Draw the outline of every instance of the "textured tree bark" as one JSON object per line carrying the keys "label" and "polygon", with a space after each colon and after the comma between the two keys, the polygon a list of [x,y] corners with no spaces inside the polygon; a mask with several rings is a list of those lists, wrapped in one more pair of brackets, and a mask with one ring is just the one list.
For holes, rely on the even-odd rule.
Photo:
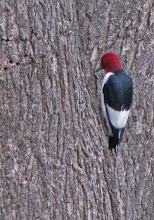
{"label": "textured tree bark", "polygon": [[[10,220],[27,219],[44,219],[59,220],[63,219],[78,220],[130,220],[153,219],[152,176],[152,159],[154,134],[153,121],[153,100],[154,96],[152,66],[153,59],[152,42],[152,23],[154,18],[152,14],[152,0],[119,1],[101,0],[52,0],[48,1],[38,0],[1,0],[0,5],[0,96],[0,151],[0,178],[1,182],[0,199],[1,214],[0,219]],[[116,52],[120,57],[125,68],[133,80],[134,92],[132,109],[122,143],[118,148],[117,155],[112,154],[108,148],[108,141],[106,127],[99,110],[101,81],[103,76],[103,71],[95,76],[94,70],[102,54],[109,51]]]}

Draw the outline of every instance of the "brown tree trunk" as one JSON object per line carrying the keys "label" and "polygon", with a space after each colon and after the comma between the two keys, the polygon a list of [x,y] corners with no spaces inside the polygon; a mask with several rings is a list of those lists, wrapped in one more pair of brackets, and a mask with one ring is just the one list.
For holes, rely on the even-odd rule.
{"label": "brown tree trunk", "polygon": [[[128,0],[124,1],[96,0],[91,1],[87,0],[1,0],[0,5],[0,121],[0,165],[0,178],[1,182],[0,199],[1,210],[0,219],[5,220],[49,219],[54,220],[68,219],[73,220],[132,220],[153,219],[152,182],[152,150],[154,133],[153,122],[153,100],[154,94],[152,68],[153,57],[152,46],[152,0]],[[109,51],[116,52],[120,57],[125,68],[133,80],[134,89],[133,104],[122,144],[118,148],[117,156],[112,154],[108,148],[108,140],[106,127],[99,110],[101,81],[103,76],[103,71],[95,76],[94,70],[102,55]]]}

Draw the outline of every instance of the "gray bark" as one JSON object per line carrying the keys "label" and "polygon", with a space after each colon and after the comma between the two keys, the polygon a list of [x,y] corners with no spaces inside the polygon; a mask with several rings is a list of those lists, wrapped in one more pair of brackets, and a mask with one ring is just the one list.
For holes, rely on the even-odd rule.
{"label": "gray bark", "polygon": [[[153,56],[152,45],[153,41],[152,36],[152,0],[119,1],[99,0],[56,0],[47,1],[39,0],[1,0],[0,5],[0,120],[0,178],[1,182],[0,199],[1,214],[0,219],[11,220],[26,219],[59,220],[63,219],[78,220],[130,220],[153,219],[152,176],[152,164],[154,132],[153,123],[153,100],[154,94],[152,69]],[[122,143],[118,148],[117,155],[112,154],[108,148],[108,140],[106,127],[99,110],[101,81],[104,74],[103,71],[96,75],[94,70],[102,55],[109,51],[116,52],[120,57],[124,67],[133,80],[134,92],[132,108]]]}

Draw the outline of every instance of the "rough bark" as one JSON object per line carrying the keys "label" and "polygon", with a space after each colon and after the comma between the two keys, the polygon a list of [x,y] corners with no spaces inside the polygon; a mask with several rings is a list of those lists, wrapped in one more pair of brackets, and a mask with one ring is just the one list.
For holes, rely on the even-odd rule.
{"label": "rough bark", "polygon": [[[153,121],[153,100],[154,94],[152,69],[153,56],[152,47],[152,0],[128,0],[124,1],[116,0],[112,1],[108,0],[56,0],[47,1],[39,0],[0,0],[0,7],[0,124],[0,178],[1,182],[0,199],[1,214],[0,219],[10,220],[27,219],[44,219],[59,220],[63,219],[78,220],[98,220],[130,220],[153,219],[152,182],[152,159],[154,134]],[[103,71],[95,75],[94,70],[102,54],[110,51],[116,52],[120,57],[125,68],[133,80],[134,90],[133,105],[122,144],[118,148],[117,156],[111,153],[108,148],[108,141],[106,127],[99,110],[101,81],[103,76]]]}

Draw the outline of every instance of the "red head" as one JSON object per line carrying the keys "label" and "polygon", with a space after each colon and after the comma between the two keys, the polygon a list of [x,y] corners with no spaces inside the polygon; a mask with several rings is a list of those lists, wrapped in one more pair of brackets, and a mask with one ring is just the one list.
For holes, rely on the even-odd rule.
{"label": "red head", "polygon": [[110,52],[102,56],[101,61],[101,65],[102,69],[104,69],[106,73],[110,72],[114,72],[123,68],[122,67],[119,57],[114,53]]}

